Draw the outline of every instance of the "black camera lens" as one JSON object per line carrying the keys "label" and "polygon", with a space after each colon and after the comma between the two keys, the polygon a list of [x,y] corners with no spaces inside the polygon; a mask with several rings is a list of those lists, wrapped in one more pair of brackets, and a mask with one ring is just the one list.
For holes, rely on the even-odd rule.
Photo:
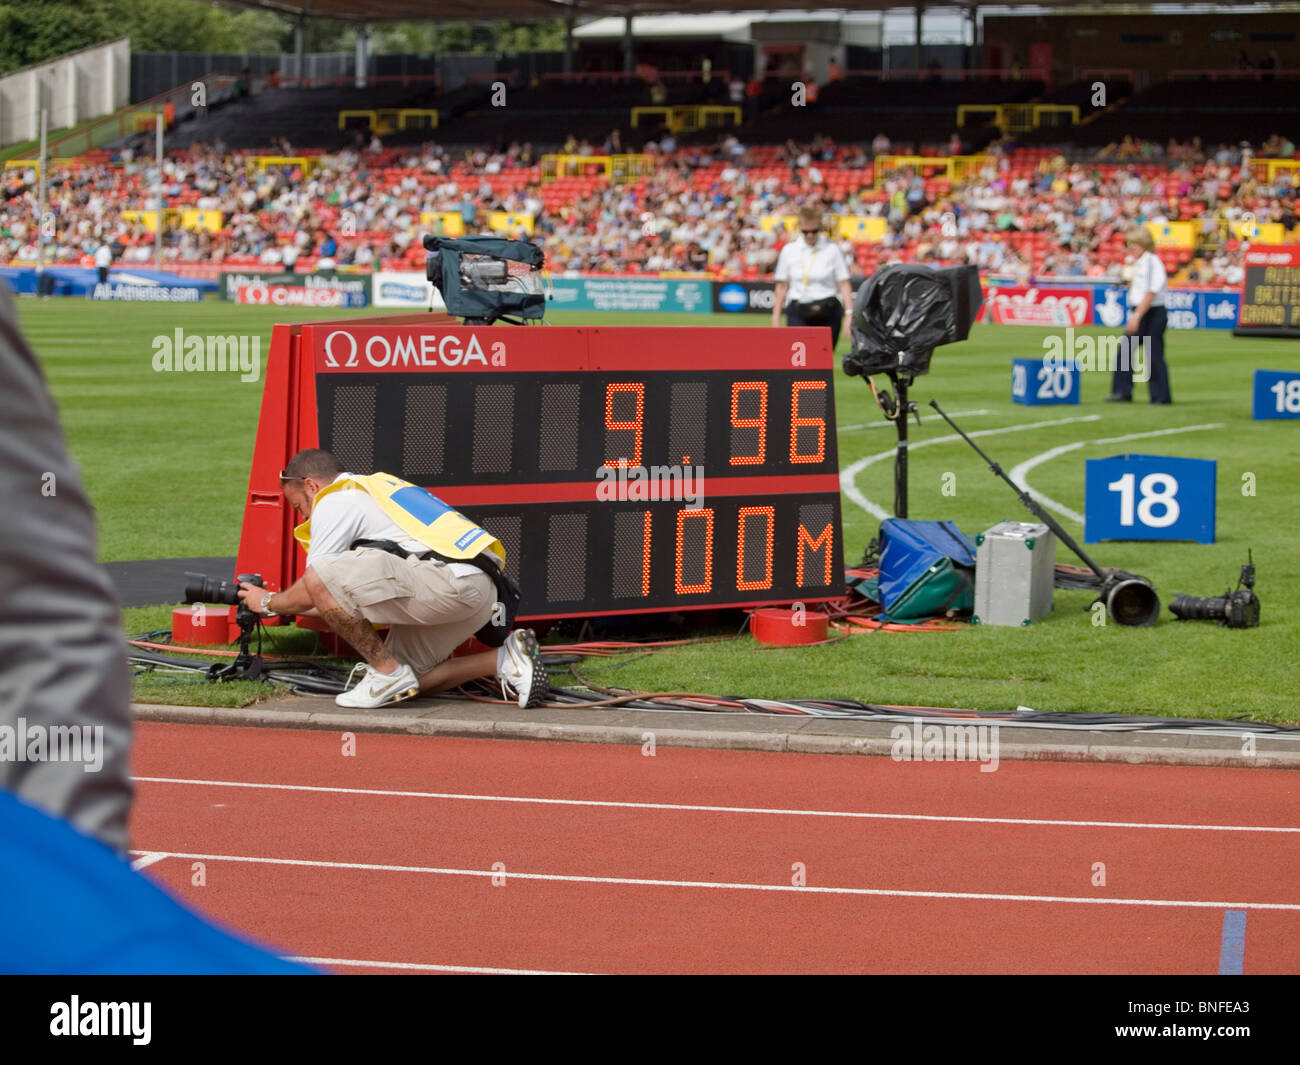
{"label": "black camera lens", "polygon": [[184,590],[184,601],[188,603],[200,602],[236,605],[239,601],[238,596],[240,582],[262,585],[262,577],[258,574],[240,574],[235,581],[220,581],[200,573],[185,571],[186,583]]}
{"label": "black camera lens", "polygon": [[1171,612],[1181,620],[1222,620],[1225,615],[1225,598],[1200,597],[1178,594],[1170,606]]}
{"label": "black camera lens", "polygon": [[1220,597],[1196,597],[1178,594],[1169,609],[1181,620],[1215,620],[1228,628],[1241,628],[1254,627],[1259,624],[1260,606],[1258,598],[1250,590],[1239,590]]}

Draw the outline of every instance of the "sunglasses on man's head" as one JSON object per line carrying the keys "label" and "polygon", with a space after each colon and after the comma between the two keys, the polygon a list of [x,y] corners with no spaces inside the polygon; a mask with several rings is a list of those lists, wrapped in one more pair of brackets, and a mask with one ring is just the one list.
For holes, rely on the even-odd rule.
{"label": "sunglasses on man's head", "polygon": [[287,471],[282,470],[279,475],[279,479],[282,484],[287,481],[306,481],[305,477],[292,476],[287,474]]}

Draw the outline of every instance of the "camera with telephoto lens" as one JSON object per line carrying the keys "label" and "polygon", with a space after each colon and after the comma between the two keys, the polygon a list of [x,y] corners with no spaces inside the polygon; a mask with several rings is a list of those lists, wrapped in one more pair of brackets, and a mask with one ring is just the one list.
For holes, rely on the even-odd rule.
{"label": "camera with telephoto lens", "polygon": [[1207,598],[1178,594],[1170,605],[1171,610],[1179,620],[1216,620],[1222,626],[1232,628],[1258,627],[1260,615],[1260,601],[1252,590],[1256,579],[1252,555],[1250,561],[1243,565],[1237,590],[1227,590],[1223,597]]}
{"label": "camera with telephoto lens", "polygon": [[255,680],[262,676],[262,658],[251,654],[249,649],[251,634],[256,630],[260,632],[259,624],[263,617],[239,598],[240,585],[244,583],[265,587],[261,574],[238,574],[234,581],[220,581],[199,573],[186,571],[185,601],[191,603],[219,603],[237,606],[235,620],[239,629],[239,652],[235,659],[226,665],[214,664],[207,669],[208,680],[232,680],[236,679]]}
{"label": "camera with telephoto lens", "polygon": [[184,601],[188,603],[200,602],[236,605],[242,603],[238,595],[241,583],[248,583],[263,587],[264,583],[261,574],[239,574],[233,582],[219,581],[200,573],[186,571],[185,576],[187,580],[184,591]]}

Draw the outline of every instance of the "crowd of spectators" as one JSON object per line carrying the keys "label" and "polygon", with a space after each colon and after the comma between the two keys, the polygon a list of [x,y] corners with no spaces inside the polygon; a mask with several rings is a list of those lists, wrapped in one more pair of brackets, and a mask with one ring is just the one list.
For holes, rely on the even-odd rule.
{"label": "crowd of spectators", "polygon": [[1220,145],[1211,152],[1204,146],[1199,136],[1181,143],[1171,137],[1166,145],[1129,136],[1118,142],[1113,142],[1098,150],[1095,157],[1100,161],[1129,161],[1182,163],[1196,165],[1212,162],[1235,167],[1248,166],[1255,155],[1272,158],[1292,158],[1296,149],[1292,139],[1274,133],[1256,151],[1247,140],[1235,145]]}
{"label": "crowd of spectators", "polygon": [[[863,272],[887,262],[973,263],[989,273],[1017,277],[1118,277],[1123,268],[1122,233],[1134,221],[1191,221],[1208,255],[1183,265],[1192,281],[1231,284],[1240,279],[1240,247],[1224,236],[1224,224],[1249,218],[1295,230],[1298,171],[1280,167],[1270,180],[1254,160],[1294,154],[1294,144],[1278,135],[1262,146],[1154,145],[1127,140],[1087,159],[996,148],[978,171],[951,182],[906,167],[875,177],[868,168],[891,148],[883,134],[863,146],[841,146],[821,136],[806,144],[747,146],[729,134],[711,145],[680,147],[668,137],[643,146],[652,159],[652,173],[624,185],[583,174],[554,186],[541,184],[534,147],[524,144],[451,151],[438,145],[390,149],[378,142],[315,159],[310,166],[258,168],[252,156],[207,143],[164,159],[161,191],[169,206],[221,212],[219,230],[170,228],[165,235],[163,263],[235,264],[290,268],[421,264],[420,239],[429,213],[459,215],[465,232],[484,231],[488,211],[531,216],[551,270],[619,273],[702,270],[734,276],[767,276],[790,235],[772,220],[792,216],[802,204],[817,204],[826,214],[882,218],[884,234],[866,250],[845,239],[841,246]],[[45,261],[80,262],[108,242],[121,263],[153,261],[153,233],[139,212],[153,210],[158,177],[154,160],[130,150],[52,170],[47,188]],[[35,172],[12,168],[0,200],[0,262],[36,260],[39,229]],[[569,155],[601,155],[623,149],[616,133],[600,145],[574,141]],[[289,155],[293,147],[281,143],[272,150]]]}

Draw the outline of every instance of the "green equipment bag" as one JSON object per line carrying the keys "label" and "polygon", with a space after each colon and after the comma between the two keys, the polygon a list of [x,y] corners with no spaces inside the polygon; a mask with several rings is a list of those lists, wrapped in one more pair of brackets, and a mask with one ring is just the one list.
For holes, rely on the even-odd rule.
{"label": "green equipment bag", "polygon": [[951,522],[916,521],[888,519],[881,524],[881,538],[879,590],[887,621],[906,622],[971,613],[974,608],[975,548]]}
{"label": "green equipment bag", "polygon": [[906,622],[972,612],[974,607],[974,570],[946,557],[936,562],[919,577],[888,609],[888,620]]}

